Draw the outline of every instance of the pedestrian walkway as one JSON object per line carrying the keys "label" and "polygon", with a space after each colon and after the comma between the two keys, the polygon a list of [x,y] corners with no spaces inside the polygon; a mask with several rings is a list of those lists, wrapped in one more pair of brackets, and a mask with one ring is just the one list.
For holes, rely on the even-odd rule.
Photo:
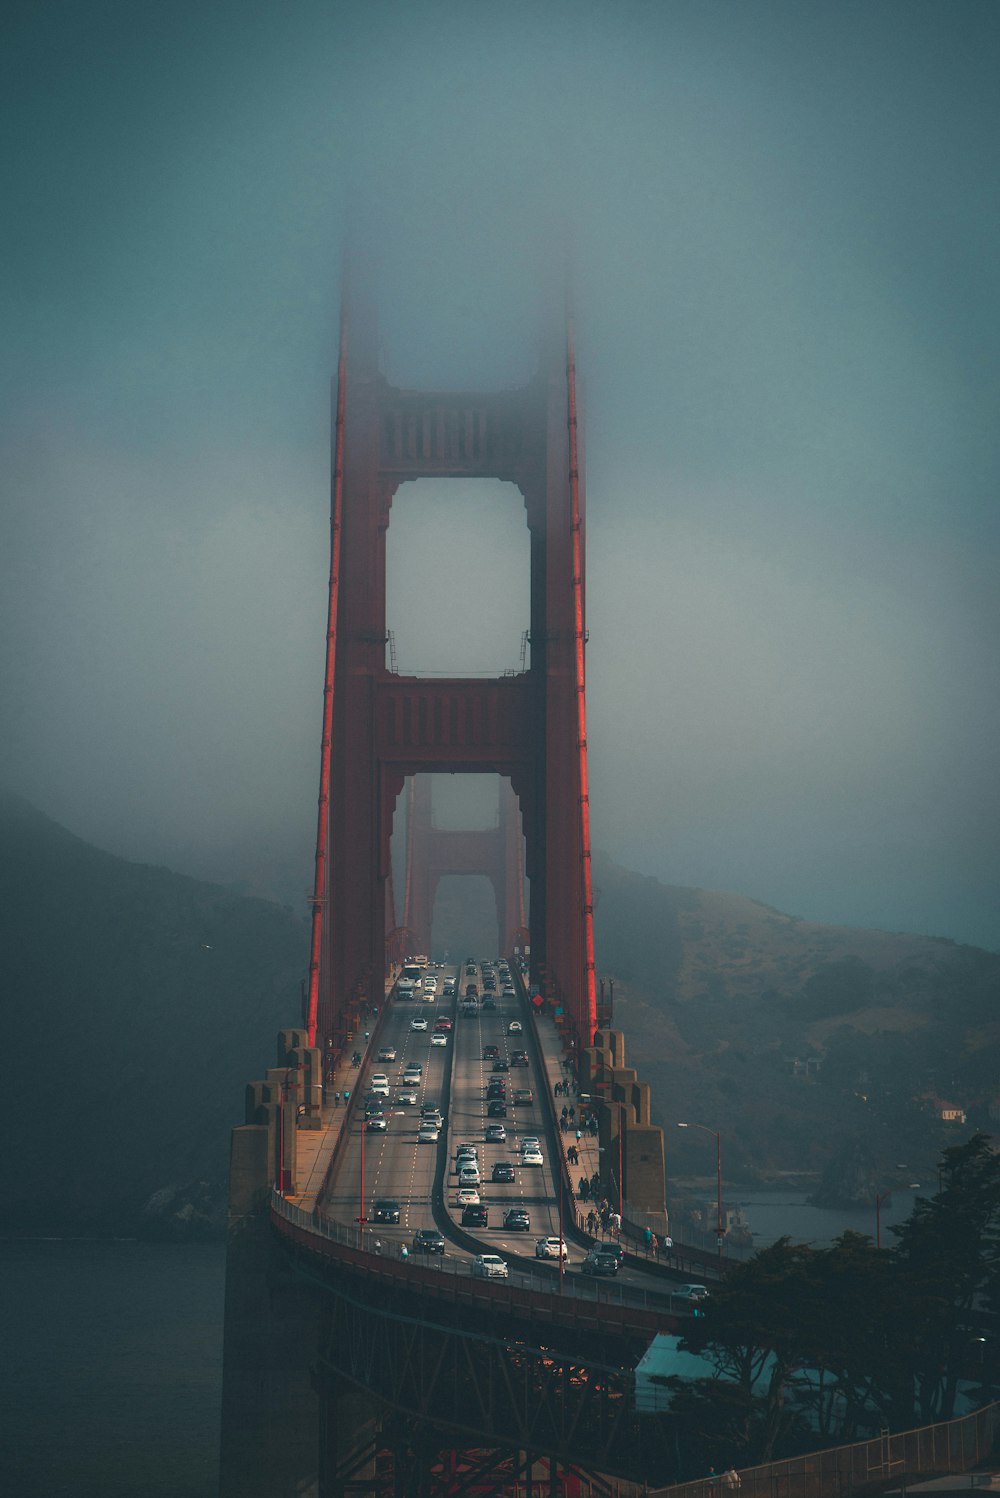
{"label": "pedestrian walkway", "polygon": [[[583,1196],[579,1184],[582,1179],[589,1183],[596,1176],[604,1178],[598,1137],[581,1126],[587,1105],[578,1099],[574,1068],[564,1049],[562,1037],[552,1017],[544,1013],[532,1015],[543,1069],[543,1078],[556,1116],[556,1130],[567,1176],[572,1186],[574,1219],[578,1228],[585,1232],[588,1213],[594,1208],[591,1200]],[[560,1128],[559,1121],[563,1107],[574,1110],[574,1120],[566,1130]],[[567,1159],[570,1148],[577,1152],[578,1160],[574,1162]],[[602,1187],[597,1200],[606,1194],[606,1188]]]}

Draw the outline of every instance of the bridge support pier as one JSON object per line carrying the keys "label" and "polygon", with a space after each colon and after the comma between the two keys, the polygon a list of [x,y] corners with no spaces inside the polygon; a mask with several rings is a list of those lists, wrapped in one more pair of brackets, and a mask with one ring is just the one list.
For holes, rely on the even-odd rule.
{"label": "bridge support pier", "polygon": [[263,1125],[233,1130],[227,1244],[223,1390],[220,1461],[220,1498],[317,1498],[317,1400],[310,1378],[322,1309],[321,1299],[293,1274],[269,1226],[267,1203],[270,1189],[269,1129]]}

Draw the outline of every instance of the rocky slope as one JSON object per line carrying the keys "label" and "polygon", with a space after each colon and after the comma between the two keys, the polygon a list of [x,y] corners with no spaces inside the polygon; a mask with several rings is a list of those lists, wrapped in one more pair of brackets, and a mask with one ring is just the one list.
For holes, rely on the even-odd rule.
{"label": "rocky slope", "polygon": [[[710,1172],[706,1136],[673,1131],[676,1121],[697,1121],[724,1133],[727,1173],[753,1183],[797,1171],[825,1175],[824,1197],[830,1204],[868,1193],[868,1180],[929,1179],[940,1149],[978,1128],[1000,1133],[1000,956],[940,939],[821,925],[796,919],[740,896],[666,886],[596,860],[598,949],[602,966],[617,975],[615,1017],[654,1092],[655,1118],[667,1128],[668,1173]],[[967,1121],[943,1122],[936,1114],[940,1102],[956,1103]]]}

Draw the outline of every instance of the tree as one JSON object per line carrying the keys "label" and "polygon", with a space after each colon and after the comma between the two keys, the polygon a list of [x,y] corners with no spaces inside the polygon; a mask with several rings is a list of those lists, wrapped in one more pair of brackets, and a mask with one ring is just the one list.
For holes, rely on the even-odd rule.
{"label": "tree", "polygon": [[908,1221],[889,1230],[899,1239],[893,1254],[911,1325],[920,1325],[920,1339],[909,1349],[919,1417],[926,1422],[952,1418],[959,1379],[969,1374],[972,1348],[983,1326],[984,1313],[1000,1311],[1000,1156],[988,1136],[978,1134],[964,1144],[946,1150],[942,1158],[940,1191],[932,1198],[918,1198]]}
{"label": "tree", "polygon": [[703,1316],[697,1318],[681,1340],[680,1349],[704,1355],[714,1363],[721,1378],[737,1386],[740,1407],[748,1411],[760,1400],[761,1417],[754,1422],[759,1445],[757,1451],[746,1453],[760,1461],[769,1460],[792,1421],[785,1408],[785,1393],[791,1374],[806,1365],[810,1311],[810,1263],[816,1251],[783,1238],[733,1269],[705,1304]]}

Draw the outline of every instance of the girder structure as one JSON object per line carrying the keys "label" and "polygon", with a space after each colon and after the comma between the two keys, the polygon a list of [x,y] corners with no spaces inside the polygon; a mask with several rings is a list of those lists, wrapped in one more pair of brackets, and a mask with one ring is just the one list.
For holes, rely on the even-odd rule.
{"label": "girder structure", "polygon": [[[506,1494],[514,1491],[525,1466],[542,1460],[565,1493],[582,1479],[592,1488],[602,1480],[641,1485],[670,1466],[660,1422],[637,1416],[632,1371],[647,1341],[593,1329],[574,1332],[484,1303],[449,1317],[447,1304],[409,1282],[396,1294],[381,1281],[324,1263],[308,1253],[297,1257],[298,1271],[319,1289],[324,1307],[314,1375],[331,1436],[320,1493],[327,1498],[353,1491],[427,1498],[438,1493]],[[352,1440],[342,1452],[336,1448],[346,1428],[335,1412],[344,1388],[363,1389],[376,1411],[364,1451]],[[380,1452],[393,1475],[391,1487],[377,1480]],[[357,1475],[366,1464],[367,1479]]]}
{"label": "girder structure", "polygon": [[499,953],[509,954],[517,944],[519,935],[526,927],[524,872],[524,851],[517,800],[507,782],[499,781],[496,825],[490,828],[469,830],[442,829],[434,824],[431,780],[426,775],[413,778],[407,827],[405,927],[415,934],[416,945],[411,951],[430,952],[435,895],[442,878],[454,875],[483,875],[493,888],[497,917]]}
{"label": "girder structure", "polygon": [[[531,897],[531,948],[536,980],[561,1002],[578,1046],[589,1044],[596,1026],[584,676],[585,612],[583,479],[578,443],[572,332],[546,341],[537,375],[520,389],[456,393],[404,390],[391,386],[378,369],[375,313],[360,295],[348,295],[343,305],[334,428],[330,579],[319,818],[307,1024],[311,1043],[342,1042],[352,1006],[383,991],[392,816],[406,777],[426,773],[492,773],[508,778],[520,808]],[[523,496],[530,539],[531,659],[527,670],[509,677],[430,679],[397,675],[386,668],[386,538],[395,492],[407,480],[494,477],[515,484]]]}

